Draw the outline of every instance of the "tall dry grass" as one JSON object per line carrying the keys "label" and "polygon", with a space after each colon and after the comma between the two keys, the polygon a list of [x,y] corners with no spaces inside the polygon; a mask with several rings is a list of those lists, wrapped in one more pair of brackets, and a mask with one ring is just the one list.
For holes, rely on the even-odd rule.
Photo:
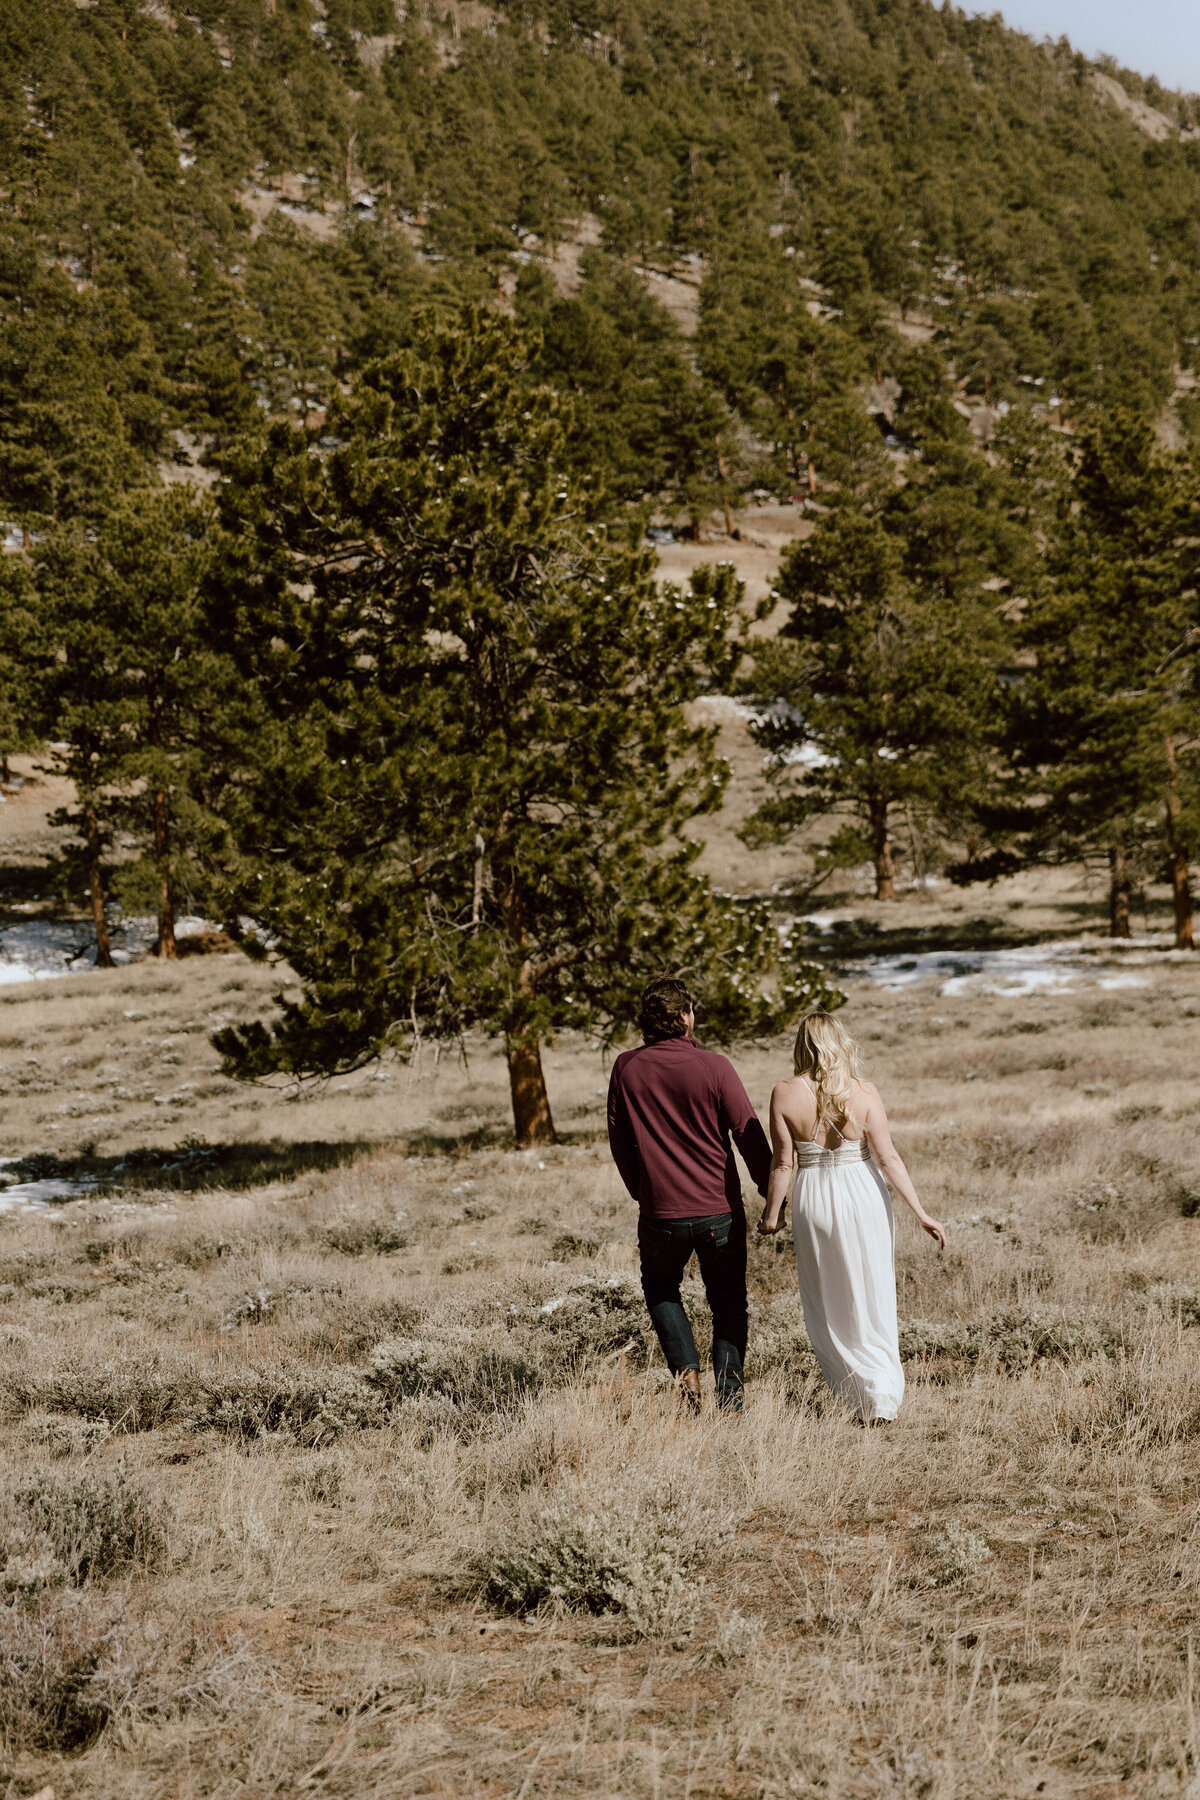
{"label": "tall dry grass", "polygon": [[[13,1088],[10,1151],[44,1150],[43,1122],[88,1082],[74,1058],[104,1042],[103,1070],[180,1042],[191,1100],[153,1140],[139,1138],[137,1101],[84,1165],[111,1184],[47,1213],[0,1216],[0,1758],[11,1793],[105,1796],[408,1795],[849,1796],[1180,1795],[1194,1775],[1197,1694],[1200,1192],[1192,1071],[1200,976],[1175,960],[1146,967],[1147,986],[1014,999],[855,987],[850,1007],[925,1199],[951,1229],[943,1259],[902,1222],[897,1263],[909,1395],[894,1427],[863,1432],[828,1402],[803,1335],[788,1244],[753,1242],[750,1389],[743,1418],[679,1416],[636,1291],[632,1212],[599,1140],[605,1069],[596,1050],[564,1040],[547,1059],[564,1144],[530,1156],[503,1147],[503,1067],[486,1047],[305,1102],[213,1091],[204,1031],[175,1028],[230,1004],[261,1004],[256,975],[215,959],[168,971],[142,965],[108,987],[75,981],[0,1005],[0,1030],[36,1041],[42,1092]],[[737,1056],[757,1104],[788,1061],[782,1042]]]}

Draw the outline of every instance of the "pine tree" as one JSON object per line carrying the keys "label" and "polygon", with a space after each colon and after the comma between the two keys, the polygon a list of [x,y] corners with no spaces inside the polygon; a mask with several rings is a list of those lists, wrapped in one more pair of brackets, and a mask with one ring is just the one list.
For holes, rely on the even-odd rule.
{"label": "pine tree", "polygon": [[838,822],[823,865],[872,860],[878,900],[895,898],[894,838],[898,814],[915,832],[926,822],[943,830],[960,828],[988,783],[987,720],[996,707],[998,631],[995,607],[922,588],[904,577],[900,544],[879,519],[847,504],[821,521],[811,537],[791,548],[782,565],[776,591],[792,608],[780,637],[759,650],[752,679],[755,694],[773,701],[754,733],[772,755],[775,795],[753,814],[745,830],[748,842],[776,840],[818,818]]}
{"label": "pine tree", "polygon": [[684,704],[709,685],[727,686],[739,661],[738,590],[729,571],[700,570],[687,591],[656,590],[650,556],[607,533],[586,485],[564,474],[564,417],[557,397],[530,384],[523,340],[503,318],[473,312],[444,329],[425,319],[416,348],[373,366],[335,406],[326,429],[338,446],[322,452],[313,435],[277,427],[227,461],[221,503],[229,548],[223,588],[240,602],[224,628],[263,707],[252,756],[224,800],[236,850],[225,912],[253,918],[303,986],[274,1026],[224,1032],[216,1041],[237,1073],[311,1072],[357,1067],[389,1043],[411,1054],[423,1039],[478,1029],[504,1038],[518,1142],[550,1142],[555,1134],[540,1056],[544,1038],[564,1026],[618,1032],[635,1013],[637,989],[648,973],[670,966],[709,982],[724,1029],[785,1017],[820,982],[800,966],[768,997],[761,980],[778,943],[759,915],[722,901],[692,869],[697,847],[682,838],[689,817],[717,803],[725,781],[708,731],[687,725]]}
{"label": "pine tree", "polygon": [[27,556],[0,556],[0,781],[9,781],[11,756],[35,749],[41,740],[37,682],[38,644],[41,632],[36,587]]}
{"label": "pine tree", "polygon": [[82,840],[101,962],[107,935],[101,860],[106,841],[118,827],[130,828],[147,849],[138,865],[121,873],[128,894],[151,893],[158,920],[158,953],[168,959],[176,956],[175,922],[181,875],[204,836],[205,800],[217,774],[212,765],[213,730],[228,701],[231,666],[209,628],[206,583],[210,554],[211,509],[205,500],[181,488],[142,492],[120,503],[93,535],[62,527],[36,548],[33,559],[44,609],[42,629],[50,647],[41,672],[49,735],[68,746],[60,755],[62,771],[75,783],[79,806],[67,817]]}
{"label": "pine tree", "polygon": [[1190,860],[1196,838],[1197,751],[1195,665],[1187,651],[1197,622],[1197,552],[1190,521],[1195,509],[1195,477],[1186,464],[1159,449],[1150,424],[1119,408],[1091,423],[1081,435],[1078,465],[1048,556],[1049,581],[1031,608],[1022,635],[1037,664],[1016,695],[1016,742],[1033,808],[1028,824],[1027,855],[1102,859],[1109,867],[1109,929],[1114,938],[1130,935],[1132,897],[1138,876],[1162,858],[1172,882],[1177,945],[1192,947]]}

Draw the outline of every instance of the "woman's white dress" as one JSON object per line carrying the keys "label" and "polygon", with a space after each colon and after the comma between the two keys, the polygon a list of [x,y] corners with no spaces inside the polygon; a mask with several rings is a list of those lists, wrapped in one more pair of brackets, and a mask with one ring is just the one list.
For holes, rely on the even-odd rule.
{"label": "woman's white dress", "polygon": [[904,1394],[904,1377],[899,1353],[894,1255],[894,1220],[888,1187],[864,1139],[840,1141],[833,1149],[802,1139],[795,1143],[798,1171],[793,1197],[793,1228],[801,1299],[808,1334],[830,1388],[864,1420],[894,1420]]}

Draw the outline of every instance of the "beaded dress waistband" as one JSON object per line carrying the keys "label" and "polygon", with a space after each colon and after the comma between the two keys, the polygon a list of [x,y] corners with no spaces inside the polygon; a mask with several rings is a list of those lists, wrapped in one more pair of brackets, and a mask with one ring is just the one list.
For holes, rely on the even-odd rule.
{"label": "beaded dress waistband", "polygon": [[865,1138],[832,1147],[819,1145],[810,1141],[799,1140],[795,1142],[796,1159],[799,1170],[853,1165],[872,1160],[870,1146]]}

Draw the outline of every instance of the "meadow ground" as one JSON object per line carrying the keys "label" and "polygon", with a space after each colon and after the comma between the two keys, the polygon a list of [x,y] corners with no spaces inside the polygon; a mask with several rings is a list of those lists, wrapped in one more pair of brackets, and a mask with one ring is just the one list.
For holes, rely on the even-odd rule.
{"label": "meadow ground", "polygon": [[[534,1155],[509,1149],[504,1069],[493,1047],[368,1072],[300,1100],[223,1081],[206,1034],[263,1006],[270,975],[237,958],[204,957],[0,990],[6,1148],[22,1177],[89,1174],[102,1185],[53,1209],[0,1214],[0,1583],[0,1729],[7,1794],[113,1796],[406,1795],[851,1796],[1176,1795],[1189,1791],[1198,1732],[1200,1167],[1193,1122],[1200,964],[1151,951],[1098,956],[1067,993],[990,996],[966,979],[890,990],[852,978],[847,1021],[862,1036],[924,1197],[951,1229],[944,1259],[902,1219],[897,1257],[909,1395],[896,1425],[864,1433],[825,1401],[802,1333],[788,1243],[751,1243],[754,1325],[744,1417],[680,1418],[636,1292],[632,1212],[602,1144],[604,1059],[583,1040],[560,1040],[546,1059],[562,1145]],[[907,898],[889,914],[888,942],[956,931],[951,902]],[[757,1105],[788,1061],[780,1041],[736,1053]],[[964,918],[986,939],[1016,932],[1000,900],[969,895]],[[1070,925],[1068,892],[1040,900],[1039,921]]]}
{"label": "meadow ground", "polygon": [[[1156,942],[1062,953],[1064,942],[1102,928],[1103,893],[1075,871],[988,889],[918,888],[881,907],[854,881],[804,900],[806,857],[786,847],[749,857],[735,830],[762,790],[762,766],[736,706],[708,702],[734,770],[727,808],[705,824],[704,866],[723,887],[822,913],[814,943],[846,971],[847,1022],[862,1038],[925,1201],[950,1227],[944,1258],[901,1218],[897,1267],[909,1395],[896,1425],[865,1433],[828,1404],[803,1334],[788,1238],[750,1244],[753,1316],[746,1413],[680,1418],[635,1285],[634,1216],[603,1145],[606,1061],[597,1045],[566,1036],[545,1057],[561,1145],[535,1155],[512,1150],[506,1077],[494,1045],[369,1068],[297,1097],[224,1079],[209,1034],[264,1012],[277,977],[233,954],[0,987],[0,1178],[11,1182],[0,1218],[0,1761],[5,1796],[251,1800],[279,1795],[393,1796],[861,1797],[1200,1796],[1197,1647],[1200,1606],[1200,1151],[1193,1140],[1200,962],[1162,949],[1167,897],[1156,890],[1137,922]],[[43,781],[0,807],[0,931],[64,918],[47,893],[48,807],[65,797]],[[734,1053],[757,1106],[789,1063],[783,1040]],[[41,1207],[21,1201],[45,1182],[74,1184],[76,1197]]]}

